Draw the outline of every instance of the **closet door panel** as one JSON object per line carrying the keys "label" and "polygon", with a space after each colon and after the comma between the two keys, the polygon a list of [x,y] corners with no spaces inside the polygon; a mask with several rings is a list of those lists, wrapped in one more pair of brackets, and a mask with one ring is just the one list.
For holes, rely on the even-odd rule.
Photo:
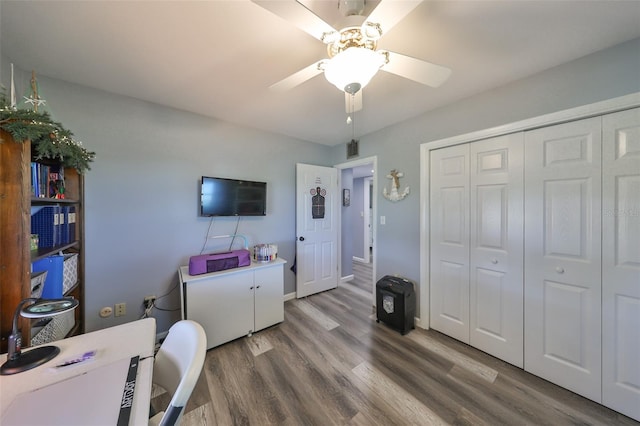
{"label": "closet door panel", "polygon": [[601,118],[593,118],[525,132],[525,183],[525,351],[524,364],[526,370],[596,401],[601,402]]}
{"label": "closet door panel", "polygon": [[430,327],[469,344],[469,164],[468,145],[461,145],[432,151],[430,165],[430,195],[431,211],[430,226],[431,232],[430,283]]}
{"label": "closet door panel", "polygon": [[523,171],[522,167],[523,147],[523,133],[517,133],[470,144],[470,337],[471,345],[517,366],[523,367]]}
{"label": "closet door panel", "polygon": [[640,420],[640,108],[604,116],[603,121],[603,267],[603,314],[602,318],[603,336],[603,404],[634,418]]}

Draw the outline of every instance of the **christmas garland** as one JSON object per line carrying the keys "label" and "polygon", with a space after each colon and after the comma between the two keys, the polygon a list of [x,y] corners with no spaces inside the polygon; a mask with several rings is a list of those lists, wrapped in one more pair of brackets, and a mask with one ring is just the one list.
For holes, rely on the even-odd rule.
{"label": "christmas garland", "polygon": [[66,167],[73,167],[80,173],[90,169],[89,163],[95,159],[95,152],[90,152],[83,147],[81,142],[74,139],[72,132],[64,128],[60,123],[53,121],[47,112],[38,112],[25,109],[17,109],[11,108],[4,93],[0,93],[0,128],[11,134],[15,142],[21,143],[27,140],[31,141],[35,149],[35,160],[49,159],[59,161]]}

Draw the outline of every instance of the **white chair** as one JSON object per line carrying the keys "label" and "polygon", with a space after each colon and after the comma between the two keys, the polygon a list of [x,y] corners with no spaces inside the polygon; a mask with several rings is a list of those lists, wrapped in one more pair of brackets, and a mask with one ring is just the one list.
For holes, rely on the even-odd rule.
{"label": "white chair", "polygon": [[201,325],[191,320],[182,320],[172,326],[157,353],[155,359],[153,373],[153,383],[159,385],[173,396],[166,410],[158,413],[149,419],[149,425],[172,426],[180,423],[186,404],[197,382],[203,366],[206,354],[206,335]]}

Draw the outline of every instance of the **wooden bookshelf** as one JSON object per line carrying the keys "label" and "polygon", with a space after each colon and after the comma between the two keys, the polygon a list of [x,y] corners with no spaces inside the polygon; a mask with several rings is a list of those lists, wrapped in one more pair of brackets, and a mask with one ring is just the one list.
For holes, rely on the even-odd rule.
{"label": "wooden bookshelf", "polygon": [[[80,305],[75,311],[75,325],[68,335],[83,333],[84,303],[84,221],[83,213],[84,185],[83,176],[74,169],[65,168],[65,199],[39,198],[31,197],[31,174],[30,165],[32,161],[31,143],[28,141],[21,143],[14,142],[10,134],[0,130],[0,310],[0,352],[7,352],[7,339],[11,332],[13,315],[20,301],[31,296],[31,262],[58,253],[78,253],[78,283],[66,292],[64,296],[72,296],[80,301]],[[74,205],[76,209],[75,240],[59,246],[31,251],[30,247],[31,221],[31,205]],[[20,324],[22,332],[23,347],[28,347],[31,339],[31,322],[21,317]]]}

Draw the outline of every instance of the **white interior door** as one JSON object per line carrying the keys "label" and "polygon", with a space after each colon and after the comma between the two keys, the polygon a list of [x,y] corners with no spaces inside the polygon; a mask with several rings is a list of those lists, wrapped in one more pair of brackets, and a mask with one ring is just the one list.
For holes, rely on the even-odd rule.
{"label": "white interior door", "polygon": [[602,265],[603,287],[602,292],[603,302],[602,313],[603,341],[602,377],[603,383],[602,398],[604,404],[640,421],[640,108],[603,116],[603,242]]}
{"label": "white interior door", "polygon": [[297,237],[296,250],[296,294],[298,298],[337,287],[338,279],[338,234],[339,230],[338,211],[338,205],[340,198],[338,192],[338,176],[336,168],[302,164],[296,164],[296,233]]}
{"label": "white interior door", "polygon": [[525,342],[525,370],[558,384],[595,401],[601,402],[601,118],[594,118],[543,128],[525,133]]}
{"label": "white interior door", "polygon": [[469,145],[465,144],[431,151],[430,203],[431,207],[430,218],[430,242],[431,246],[430,265],[430,323],[431,327],[464,342],[469,344]]}
{"label": "white interior door", "polygon": [[523,132],[470,143],[470,344],[484,351],[519,367],[523,367],[523,291]]}

